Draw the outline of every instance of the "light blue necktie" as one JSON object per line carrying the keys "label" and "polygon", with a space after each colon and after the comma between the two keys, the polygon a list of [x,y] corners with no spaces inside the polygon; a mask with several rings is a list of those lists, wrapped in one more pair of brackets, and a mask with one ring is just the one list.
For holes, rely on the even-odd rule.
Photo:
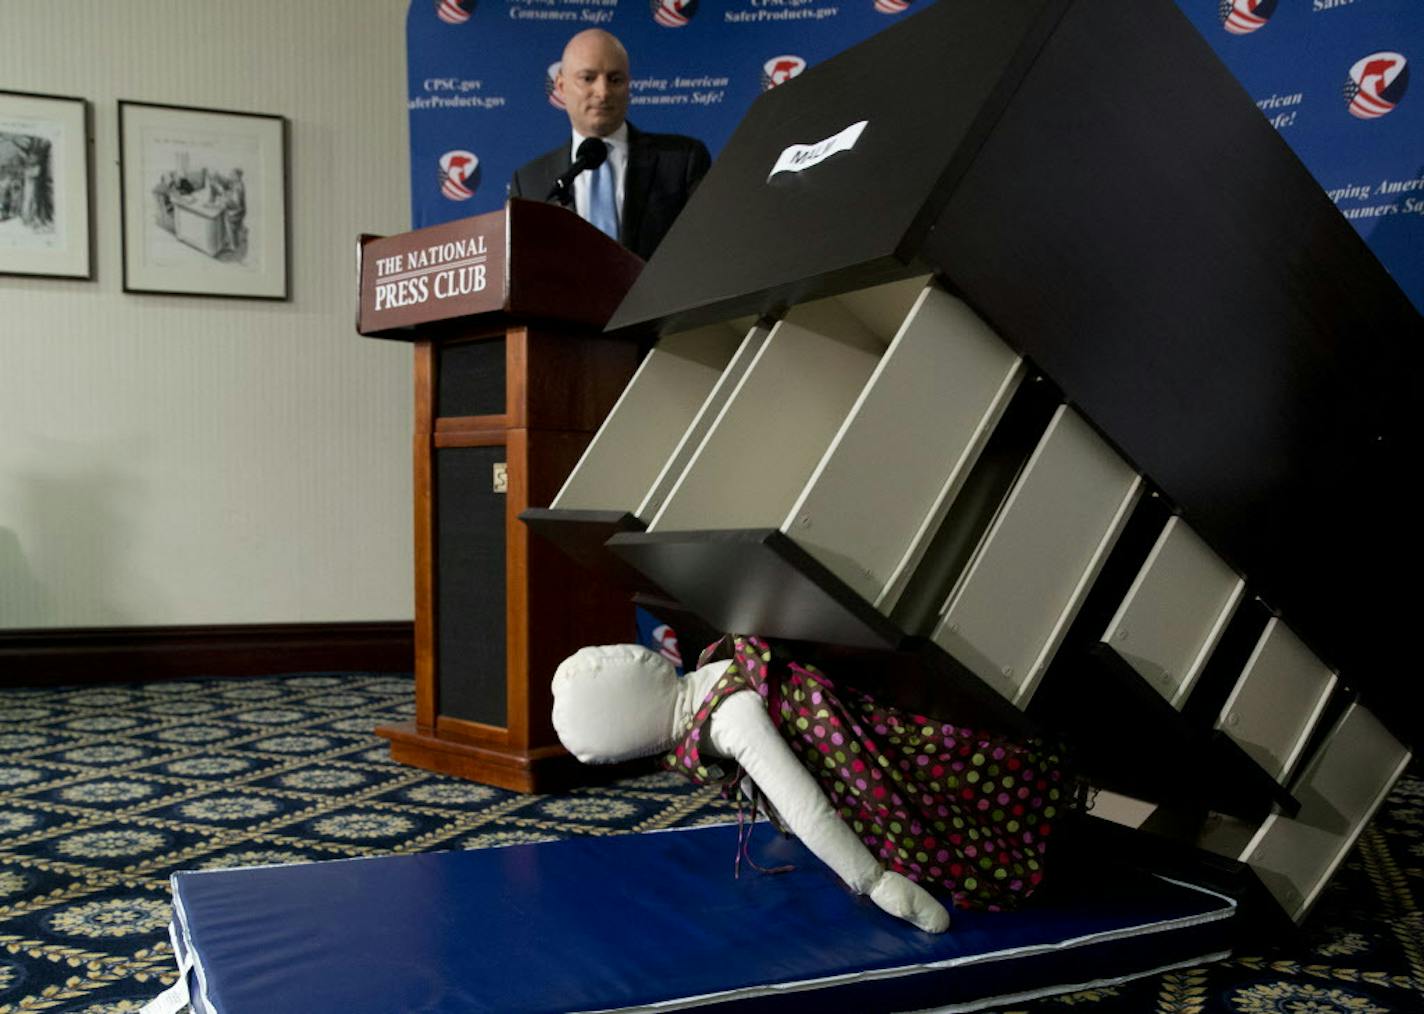
{"label": "light blue necktie", "polygon": [[616,241],[619,237],[619,232],[613,174],[610,162],[606,159],[591,175],[589,189],[589,222]]}

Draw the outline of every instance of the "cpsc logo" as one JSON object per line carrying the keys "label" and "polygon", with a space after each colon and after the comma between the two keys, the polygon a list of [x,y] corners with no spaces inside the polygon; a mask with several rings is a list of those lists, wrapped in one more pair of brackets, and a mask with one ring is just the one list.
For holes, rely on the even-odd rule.
{"label": "cpsc logo", "polygon": [[463,201],[473,197],[479,182],[479,160],[472,152],[461,150],[452,150],[441,156],[439,163],[440,168],[439,177],[441,192],[448,200]]}
{"label": "cpsc logo", "polygon": [[658,647],[659,654],[666,658],[675,666],[681,667],[682,661],[676,631],[670,626],[666,624],[660,624],[651,631],[651,635]]}
{"label": "cpsc logo", "polygon": [[761,86],[763,91],[767,91],[799,75],[806,69],[807,63],[803,58],[793,55],[780,55],[765,62],[761,77]]}
{"label": "cpsc logo", "polygon": [[[473,11],[474,0],[436,0],[435,7],[437,18],[449,24],[462,24],[469,20]],[[470,9],[466,9],[465,4],[470,4]]]}
{"label": "cpsc logo", "polygon": [[1363,119],[1374,119],[1386,115],[1402,100],[1408,84],[1408,70],[1406,58],[1397,52],[1381,51],[1362,58],[1351,67],[1344,92],[1350,114]]}
{"label": "cpsc logo", "polygon": [[697,13],[699,0],[649,0],[652,17],[655,22],[664,27],[676,28],[686,26]]}
{"label": "cpsc logo", "polygon": [[874,10],[883,14],[892,15],[901,13],[910,7],[912,0],[875,0],[874,5]]}
{"label": "cpsc logo", "polygon": [[547,67],[544,90],[549,103],[556,108],[562,110],[566,109],[566,104],[557,86],[557,81],[561,67],[561,61],[557,61]]}
{"label": "cpsc logo", "polygon": [[1233,34],[1243,35],[1252,33],[1264,26],[1275,11],[1277,0],[1220,0],[1219,13],[1226,31]]}

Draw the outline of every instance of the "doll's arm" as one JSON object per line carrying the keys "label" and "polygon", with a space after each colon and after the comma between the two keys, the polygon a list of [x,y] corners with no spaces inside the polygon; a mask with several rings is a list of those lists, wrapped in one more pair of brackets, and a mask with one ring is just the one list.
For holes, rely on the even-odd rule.
{"label": "doll's arm", "polygon": [[736,760],[777,811],[788,828],[856,893],[867,894],[879,908],[928,932],[940,933],[949,927],[949,914],[942,904],[920,886],[897,873],[885,870],[836,812],[820,788],[776,730],[758,694],[744,690],[724,700],[709,722],[710,743],[716,752]]}

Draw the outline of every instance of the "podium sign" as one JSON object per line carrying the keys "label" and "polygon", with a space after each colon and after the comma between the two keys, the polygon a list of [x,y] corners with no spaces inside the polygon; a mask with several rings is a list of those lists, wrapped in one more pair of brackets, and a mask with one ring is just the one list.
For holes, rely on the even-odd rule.
{"label": "podium sign", "polygon": [[358,330],[366,334],[502,309],[504,301],[506,213],[502,210],[368,242],[362,250],[360,269],[360,303]]}

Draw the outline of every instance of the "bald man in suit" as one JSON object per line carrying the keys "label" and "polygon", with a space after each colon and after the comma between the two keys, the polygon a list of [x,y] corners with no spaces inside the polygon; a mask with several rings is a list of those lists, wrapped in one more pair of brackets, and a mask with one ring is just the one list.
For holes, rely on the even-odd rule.
{"label": "bald man in suit", "polygon": [[589,29],[574,36],[566,45],[556,81],[570,120],[572,140],[520,167],[508,187],[510,196],[564,202],[572,195],[574,210],[587,220],[598,222],[590,204],[594,171],[584,171],[574,179],[570,194],[553,195],[556,181],[571,166],[582,142],[589,137],[605,141],[616,195],[616,239],[644,260],[652,255],[710,165],[710,155],[702,142],[687,136],[642,132],[626,120],[630,94],[628,53],[616,37],[600,29]]}

